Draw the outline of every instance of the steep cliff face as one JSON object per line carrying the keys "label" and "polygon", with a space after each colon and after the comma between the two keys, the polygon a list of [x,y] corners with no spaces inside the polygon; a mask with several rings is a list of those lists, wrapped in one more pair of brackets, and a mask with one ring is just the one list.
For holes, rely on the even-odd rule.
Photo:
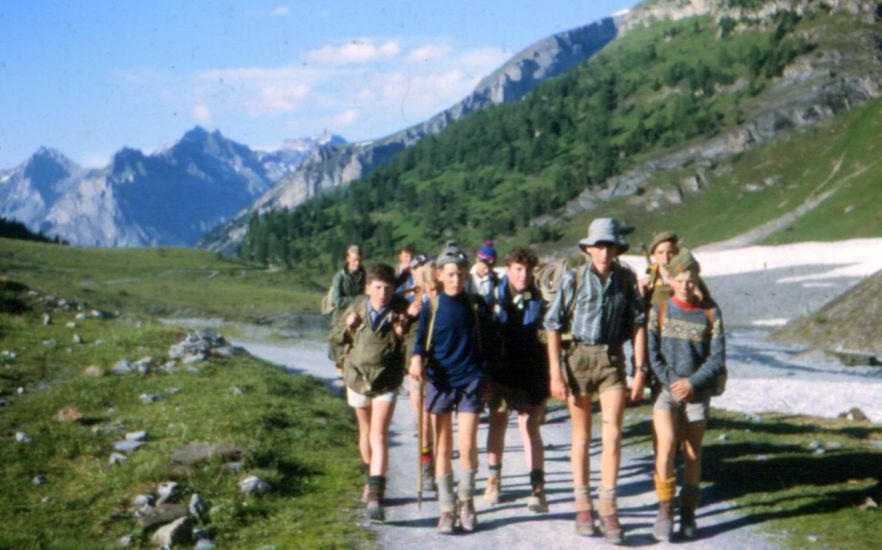
{"label": "steep cliff face", "polygon": [[203,238],[199,245],[214,250],[230,250],[238,240],[243,226],[252,213],[293,207],[322,191],[343,185],[367,175],[376,167],[386,164],[400,152],[427,136],[440,132],[450,124],[472,112],[497,104],[518,101],[538,83],[568,71],[592,56],[616,37],[620,18],[609,17],[597,22],[543,39],[524,49],[479,83],[470,95],[455,105],[424,122],[378,140],[339,147],[334,146],[320,147],[290,176],[280,181],[232,221],[214,230]]}

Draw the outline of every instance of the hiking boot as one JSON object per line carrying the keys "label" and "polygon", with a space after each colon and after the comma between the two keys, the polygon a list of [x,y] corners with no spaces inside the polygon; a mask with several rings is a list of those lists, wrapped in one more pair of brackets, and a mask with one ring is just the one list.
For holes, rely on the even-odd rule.
{"label": "hiking boot", "polygon": [[673,519],[674,509],[673,500],[659,502],[658,512],[653,529],[653,535],[657,542],[670,542],[673,530]]}
{"label": "hiking boot", "polygon": [[470,533],[475,531],[477,524],[477,517],[473,499],[469,499],[461,502],[459,512],[459,519],[462,530],[466,533]]}
{"label": "hiking boot", "polygon": [[385,518],[384,511],[380,501],[376,501],[372,500],[367,503],[365,511],[365,515],[368,520],[373,523],[383,523]]}
{"label": "hiking boot", "polygon": [[442,512],[437,525],[437,532],[440,534],[444,534],[449,535],[454,534],[455,530],[456,516],[451,512]]}
{"label": "hiking boot", "polygon": [[537,489],[527,499],[527,506],[530,511],[536,513],[548,513],[548,505],[544,489]]}
{"label": "hiking boot", "polygon": [[422,473],[422,483],[421,490],[424,492],[429,492],[436,491],[437,487],[435,483],[434,472],[434,464],[430,461],[424,461],[421,463]]}
{"label": "hiking boot", "polygon": [[584,510],[580,511],[577,511],[575,521],[575,529],[577,534],[581,536],[596,536],[597,534],[594,511],[592,510]]}
{"label": "hiking boot", "polygon": [[609,515],[600,517],[601,531],[603,534],[606,542],[613,544],[622,544],[624,539],[623,536],[623,532],[616,513],[613,513]]}
{"label": "hiking boot", "polygon": [[697,528],[695,516],[695,508],[681,507],[680,514],[680,525],[679,536],[685,540],[691,540],[695,538],[697,533]]}
{"label": "hiking boot", "polygon": [[487,505],[494,506],[499,503],[500,487],[500,478],[494,475],[490,475],[487,480],[487,484],[483,498]]}

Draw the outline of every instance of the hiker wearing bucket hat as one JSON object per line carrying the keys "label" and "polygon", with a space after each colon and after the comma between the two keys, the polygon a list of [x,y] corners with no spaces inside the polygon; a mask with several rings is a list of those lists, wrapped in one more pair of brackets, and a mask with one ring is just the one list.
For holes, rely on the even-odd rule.
{"label": "hiker wearing bucket hat", "polygon": [[[587,236],[578,243],[589,260],[583,267],[567,271],[545,317],[548,344],[549,376],[552,397],[568,403],[572,425],[572,451],[571,458],[576,506],[576,531],[583,536],[595,534],[594,512],[589,489],[588,447],[591,437],[591,400],[593,392],[599,395],[602,417],[601,485],[599,489],[599,512],[602,531],[608,542],[622,543],[623,535],[616,510],[616,490],[621,452],[621,431],[626,400],[638,400],[643,394],[646,364],[645,309],[637,290],[635,274],[616,261],[617,256],[629,248],[620,224],[612,218],[598,218],[590,224]],[[623,344],[632,340],[636,364],[640,367],[636,372],[630,394],[627,390]],[[573,344],[561,355],[561,332],[564,328],[572,333]]]}

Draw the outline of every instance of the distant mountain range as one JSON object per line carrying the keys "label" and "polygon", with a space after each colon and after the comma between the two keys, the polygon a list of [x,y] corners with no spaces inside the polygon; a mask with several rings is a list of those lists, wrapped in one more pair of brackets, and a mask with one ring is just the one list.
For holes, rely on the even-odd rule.
{"label": "distant mountain range", "polygon": [[622,13],[564,32],[543,39],[522,50],[481,81],[470,95],[451,107],[421,123],[377,140],[343,145],[331,144],[316,148],[308,159],[295,171],[278,182],[232,220],[207,234],[198,245],[213,250],[231,252],[245,233],[247,221],[253,213],[290,208],[323,191],[343,185],[363,177],[379,166],[383,166],[408,147],[412,146],[427,136],[437,134],[454,122],[475,111],[499,104],[519,101],[539,83],[567,72],[594,55],[617,36],[619,24],[627,12]]}
{"label": "distant mountain range", "polygon": [[0,172],[0,216],[24,222],[31,230],[59,237],[76,245],[117,247],[156,245],[191,246],[209,229],[226,220],[250,204],[276,181],[293,172],[316,147],[346,143],[341,137],[327,134],[318,137],[287,141],[278,151],[260,152],[226,138],[218,131],[211,132],[196,126],[173,145],[149,155],[135,149],[125,148],[116,153],[106,168],[84,169],[55,149],[41,148],[18,167]]}

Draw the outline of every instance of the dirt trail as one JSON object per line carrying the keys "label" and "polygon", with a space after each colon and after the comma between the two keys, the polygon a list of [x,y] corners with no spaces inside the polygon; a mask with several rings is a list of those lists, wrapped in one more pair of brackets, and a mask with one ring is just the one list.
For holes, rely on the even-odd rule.
{"label": "dirt trail", "polygon": [[[516,422],[512,417],[507,434],[503,475],[502,502],[492,509],[477,498],[479,530],[471,535],[442,536],[435,533],[438,511],[434,493],[425,495],[421,510],[416,502],[416,458],[415,416],[408,397],[403,395],[398,400],[390,435],[390,473],[387,492],[388,503],[386,524],[374,528],[381,546],[386,549],[412,549],[481,548],[510,550],[543,547],[556,550],[610,547],[599,538],[582,538],[575,535],[573,525],[574,514],[569,461],[570,438],[568,413],[562,408],[551,409],[542,430],[546,451],[546,473],[550,510],[549,514],[537,515],[529,512],[523,501],[529,492],[529,481]],[[646,436],[626,434],[619,487],[621,520],[627,531],[627,546],[659,545],[650,536],[655,513],[655,497],[651,480],[652,452]],[[731,550],[777,548],[775,544],[756,532],[749,520],[730,512],[731,504],[714,499],[712,487],[704,488],[704,503],[699,512],[699,540],[686,544],[677,542],[676,547],[727,549]],[[239,341],[254,355],[296,372],[312,374],[325,379],[333,386],[339,384],[328,377],[334,371],[321,346],[291,347]],[[478,477],[478,491],[482,492],[486,475],[486,424],[482,424],[478,436],[481,464]],[[598,485],[599,445],[596,436],[591,448],[593,489]],[[631,412],[626,412],[626,423],[640,420]],[[599,434],[599,427],[595,421],[594,434]]]}

